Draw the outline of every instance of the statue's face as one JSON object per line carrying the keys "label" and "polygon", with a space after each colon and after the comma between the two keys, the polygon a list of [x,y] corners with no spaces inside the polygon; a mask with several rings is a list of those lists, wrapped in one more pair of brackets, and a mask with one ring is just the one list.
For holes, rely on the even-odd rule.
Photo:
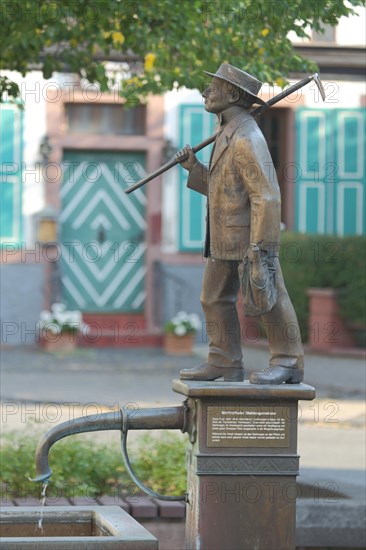
{"label": "statue's face", "polygon": [[233,104],[233,86],[229,83],[221,79],[214,77],[209,85],[202,94],[202,96],[204,99],[205,110],[211,113],[220,114]]}

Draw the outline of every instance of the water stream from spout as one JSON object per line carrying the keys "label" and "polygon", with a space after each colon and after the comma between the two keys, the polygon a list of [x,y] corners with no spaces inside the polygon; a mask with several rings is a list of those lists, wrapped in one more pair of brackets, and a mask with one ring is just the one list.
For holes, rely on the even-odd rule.
{"label": "water stream from spout", "polygon": [[42,484],[41,499],[41,508],[40,517],[38,521],[38,529],[39,529],[43,531],[43,520],[44,510],[46,499],[46,492],[48,484],[48,480]]}

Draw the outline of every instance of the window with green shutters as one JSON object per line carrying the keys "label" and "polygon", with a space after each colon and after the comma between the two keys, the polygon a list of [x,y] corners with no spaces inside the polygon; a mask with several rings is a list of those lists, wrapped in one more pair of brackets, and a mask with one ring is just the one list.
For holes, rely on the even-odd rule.
{"label": "window with green shutters", "polygon": [[343,109],[319,109],[301,108],[296,111],[296,164],[294,177],[296,186],[296,229],[301,232],[325,234],[350,235],[365,234],[365,108]]}
{"label": "window with green shutters", "polygon": [[[295,115],[296,155],[292,182],[295,186],[295,229],[300,232],[319,234],[354,235],[365,234],[365,108],[332,109],[298,108]],[[205,233],[206,198],[186,188],[187,171],[179,167],[179,236],[178,240],[179,250],[183,252],[201,252]],[[195,145],[213,133],[215,128],[216,117],[206,112],[201,104],[180,105],[179,116],[180,123],[179,144],[180,149],[186,144]],[[202,161],[208,163],[210,158],[211,146],[196,155]]]}
{"label": "window with green shutters", "polygon": [[1,133],[0,140],[1,144],[0,151],[0,160],[1,180],[0,195],[1,211],[0,234],[2,247],[8,244],[19,244],[22,239],[22,164],[23,142],[23,113],[17,106],[5,103],[0,105],[0,123]]}
{"label": "window with green shutters", "polygon": [[[205,233],[206,201],[205,197],[191,190],[186,187],[188,171],[180,167],[179,170],[179,250],[183,252],[200,252],[204,243]],[[196,145],[214,133],[217,117],[205,111],[203,104],[187,104],[180,106],[179,113],[180,130],[179,137],[179,149],[188,144],[192,146]],[[209,146],[197,153],[199,160],[208,164],[209,162],[212,146]]]}

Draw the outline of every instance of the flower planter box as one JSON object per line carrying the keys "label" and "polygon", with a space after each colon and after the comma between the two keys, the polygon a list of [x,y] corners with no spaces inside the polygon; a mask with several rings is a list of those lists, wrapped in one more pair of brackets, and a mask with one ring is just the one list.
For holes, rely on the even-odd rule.
{"label": "flower planter box", "polygon": [[195,339],[195,334],[186,334],[182,336],[178,336],[172,333],[164,334],[164,350],[166,354],[173,355],[191,355],[193,350],[193,346]]}
{"label": "flower planter box", "polygon": [[67,310],[65,305],[61,303],[54,303],[51,307],[51,311],[42,311],[40,315],[40,344],[46,351],[53,352],[61,351],[64,352],[70,352],[74,350],[78,343],[80,338],[89,328],[83,321],[82,314],[80,311],[75,311]]}
{"label": "flower planter box", "polygon": [[309,307],[308,330],[309,328],[309,344],[312,349],[323,351],[328,351],[333,348],[347,348],[355,346],[355,342],[351,332],[339,314],[339,307],[337,301],[337,291],[329,288],[310,288],[307,292],[310,300]]}
{"label": "flower planter box", "polygon": [[59,334],[56,334],[48,330],[42,330],[40,342],[42,347],[45,351],[52,352],[70,352],[74,350],[77,346],[78,334],[73,332],[63,332]]}

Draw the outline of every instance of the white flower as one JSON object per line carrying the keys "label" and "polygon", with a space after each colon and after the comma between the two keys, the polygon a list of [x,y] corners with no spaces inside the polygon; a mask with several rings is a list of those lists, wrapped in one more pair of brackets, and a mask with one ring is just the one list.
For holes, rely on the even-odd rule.
{"label": "white flower", "polygon": [[44,329],[49,330],[57,335],[63,330],[70,330],[79,331],[83,329],[84,325],[82,319],[82,312],[75,310],[66,310],[65,304],[59,303],[54,303],[51,308],[51,312],[47,311],[42,311],[40,315],[40,327]]}
{"label": "white flower", "polygon": [[187,321],[188,319],[188,314],[184,311],[179,311],[176,316],[179,320],[180,322],[183,321]]}
{"label": "white flower", "polygon": [[199,317],[198,315],[193,313],[189,315],[189,321],[192,326],[195,330],[199,330],[201,326],[201,322]]}
{"label": "white flower", "polygon": [[183,336],[185,335],[187,331],[185,327],[183,325],[179,325],[175,327],[174,332],[177,336]]}
{"label": "white flower", "polygon": [[76,311],[68,311],[64,313],[67,314],[68,322],[71,323],[81,323],[82,321],[82,315],[80,311],[74,310]]}
{"label": "white flower", "polygon": [[65,311],[66,310],[66,306],[64,304],[60,303],[54,303],[51,307],[51,311],[56,315]]}
{"label": "white flower", "polygon": [[64,312],[57,312],[56,314],[55,312],[54,318],[55,322],[57,322],[61,327],[63,324],[67,324],[68,320],[68,317],[66,313]]}
{"label": "white flower", "polygon": [[52,318],[51,312],[44,310],[40,312],[40,318],[41,322],[47,322],[51,320]]}
{"label": "white flower", "polygon": [[196,314],[189,314],[183,311],[179,311],[170,321],[166,323],[165,328],[166,333],[174,333],[177,335],[181,336],[188,333],[192,334],[201,328],[201,322],[199,316]]}
{"label": "white flower", "polygon": [[54,334],[60,334],[61,332],[61,328],[57,323],[53,322],[47,322],[49,323],[45,323],[42,328],[53,333]]}

